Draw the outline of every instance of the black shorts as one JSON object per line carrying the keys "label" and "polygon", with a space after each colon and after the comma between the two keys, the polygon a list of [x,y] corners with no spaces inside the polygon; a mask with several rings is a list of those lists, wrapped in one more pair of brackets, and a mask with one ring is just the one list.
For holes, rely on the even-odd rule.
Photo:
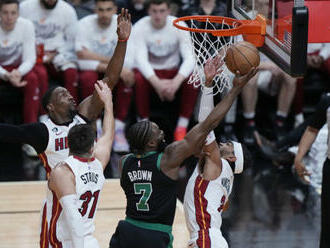
{"label": "black shorts", "polygon": [[135,225],[123,220],[119,221],[119,222],[115,232],[111,238],[109,248],[135,248],[139,247],[148,248],[172,248],[173,237],[171,233],[143,228]]}

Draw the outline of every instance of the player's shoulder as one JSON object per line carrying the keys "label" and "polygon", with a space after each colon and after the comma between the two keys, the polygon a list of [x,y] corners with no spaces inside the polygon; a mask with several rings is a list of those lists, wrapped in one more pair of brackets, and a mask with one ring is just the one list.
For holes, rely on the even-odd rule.
{"label": "player's shoulder", "polygon": [[68,163],[66,162],[68,161],[62,161],[58,163],[57,163],[55,167],[52,170],[51,174],[54,176],[64,176],[68,174],[68,173],[72,173],[72,171]]}

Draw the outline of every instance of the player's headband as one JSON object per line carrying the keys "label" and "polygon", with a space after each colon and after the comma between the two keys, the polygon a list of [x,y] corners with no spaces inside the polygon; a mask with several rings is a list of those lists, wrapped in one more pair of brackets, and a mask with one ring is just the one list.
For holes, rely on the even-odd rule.
{"label": "player's headband", "polygon": [[237,174],[242,172],[243,170],[244,160],[243,151],[241,143],[240,143],[233,141],[232,142],[234,149],[234,154],[236,158],[235,165],[235,169],[234,173],[236,173]]}

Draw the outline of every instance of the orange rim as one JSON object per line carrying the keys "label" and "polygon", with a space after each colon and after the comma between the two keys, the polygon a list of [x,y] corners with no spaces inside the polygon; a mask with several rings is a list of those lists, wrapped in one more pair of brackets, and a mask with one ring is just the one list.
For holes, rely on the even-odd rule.
{"label": "orange rim", "polygon": [[[244,39],[254,44],[259,47],[263,45],[264,41],[264,37],[266,33],[266,19],[261,15],[257,15],[256,19],[252,20],[238,20],[233,18],[218,16],[186,16],[178,18],[173,21],[173,25],[177,28],[183,30],[193,32],[206,33],[210,33],[215,36],[234,36],[242,34],[244,37]],[[233,28],[227,29],[217,29],[219,30],[212,29],[208,29],[192,28],[183,26],[178,22],[184,21],[194,20],[201,22],[210,21],[208,22],[222,24],[223,22],[228,25],[233,26]]]}

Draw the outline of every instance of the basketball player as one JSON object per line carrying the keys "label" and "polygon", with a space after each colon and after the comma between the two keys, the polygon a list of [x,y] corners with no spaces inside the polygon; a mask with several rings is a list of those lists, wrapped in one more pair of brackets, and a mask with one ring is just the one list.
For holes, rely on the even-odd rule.
{"label": "basketball player", "polygon": [[185,159],[192,155],[199,155],[205,142],[206,137],[210,131],[214,129],[224,117],[234,100],[251,77],[257,72],[254,68],[247,75],[240,77],[236,77],[233,82],[234,86],[223,99],[212,111],[205,120],[198,124],[189,131],[183,140],[174,142],[165,147],[164,133],[155,123],[148,121],[142,121],[135,124],[129,129],[128,136],[128,141],[133,153],[127,155],[121,158],[119,165],[121,172],[121,185],[126,195],[127,200],[126,213],[126,219],[119,222],[115,233],[112,237],[110,243],[110,248],[126,248],[135,247],[139,243],[139,247],[152,248],[172,247],[173,237],[171,233],[176,205],[176,188],[180,166]]}
{"label": "basketball player", "polygon": [[[48,91],[43,98],[43,105],[48,114],[49,118],[43,123],[34,123],[16,126],[14,125],[0,124],[0,140],[4,142],[19,143],[26,143],[30,145],[35,149],[43,163],[47,173],[47,179],[49,174],[58,162],[63,161],[68,157],[69,153],[67,136],[70,128],[76,125],[90,122],[96,120],[103,108],[103,104],[95,91],[88,97],[76,107],[76,105],[68,90],[62,87],[56,87]],[[102,81],[108,85],[112,90],[117,82],[120,74],[124,59],[126,50],[126,42],[118,42],[113,56],[109,63],[105,76]],[[121,13],[118,17],[118,36],[120,40],[127,40],[130,34],[131,27],[130,16],[127,10],[122,9]],[[51,222],[46,219],[46,211],[52,210],[45,204],[42,211],[42,224],[40,246],[44,247],[48,240],[48,227],[46,224]],[[48,191],[47,195],[50,196],[52,192]]]}
{"label": "basketball player", "polygon": [[[249,162],[248,153],[244,151],[243,147],[240,143],[232,141],[217,144],[213,130],[207,137],[203,150],[208,155],[201,158],[187,184],[184,199],[184,209],[188,228],[190,232],[189,248],[201,247],[227,248],[228,245],[222,234],[220,229],[222,222],[221,212],[228,206],[228,199],[233,187],[234,174],[241,173],[246,162]],[[204,121],[213,108],[213,92],[212,88],[205,87],[202,93],[199,116],[198,118],[200,122]],[[206,81],[206,86],[210,85],[214,76],[211,72],[216,72],[214,63],[208,61],[205,65],[204,69],[206,77],[210,82]]]}
{"label": "basketball player", "polygon": [[[95,248],[99,247],[97,240],[92,235],[95,229],[94,223],[94,218],[98,203],[98,199],[105,180],[103,172],[109,161],[114,132],[114,123],[112,99],[111,92],[107,85],[100,81],[94,86],[104,106],[103,132],[95,145],[96,131],[88,124],[80,124],[75,126],[70,129],[68,136],[69,157],[64,161],[57,164],[50,174],[48,186],[52,192],[47,199],[47,206],[49,207],[47,213],[47,218],[50,222],[49,242],[53,247],[74,248]],[[51,211],[55,209],[58,211]]]}
{"label": "basketball player", "polygon": [[[308,172],[303,163],[303,159],[306,154],[315,140],[319,131],[323,125],[327,123],[329,129],[330,115],[329,117],[330,103],[330,96],[329,94],[324,98],[323,105],[317,109],[316,113],[313,115],[313,119],[305,131],[300,141],[299,146],[298,152],[295,158],[295,167],[298,174],[302,179],[302,180],[306,181],[306,176],[310,175],[310,172]],[[330,164],[329,137],[328,139],[328,145],[327,158],[324,163],[323,170],[322,182],[321,205],[321,225],[320,248],[330,247],[330,238],[329,234],[330,230],[330,184]]]}

